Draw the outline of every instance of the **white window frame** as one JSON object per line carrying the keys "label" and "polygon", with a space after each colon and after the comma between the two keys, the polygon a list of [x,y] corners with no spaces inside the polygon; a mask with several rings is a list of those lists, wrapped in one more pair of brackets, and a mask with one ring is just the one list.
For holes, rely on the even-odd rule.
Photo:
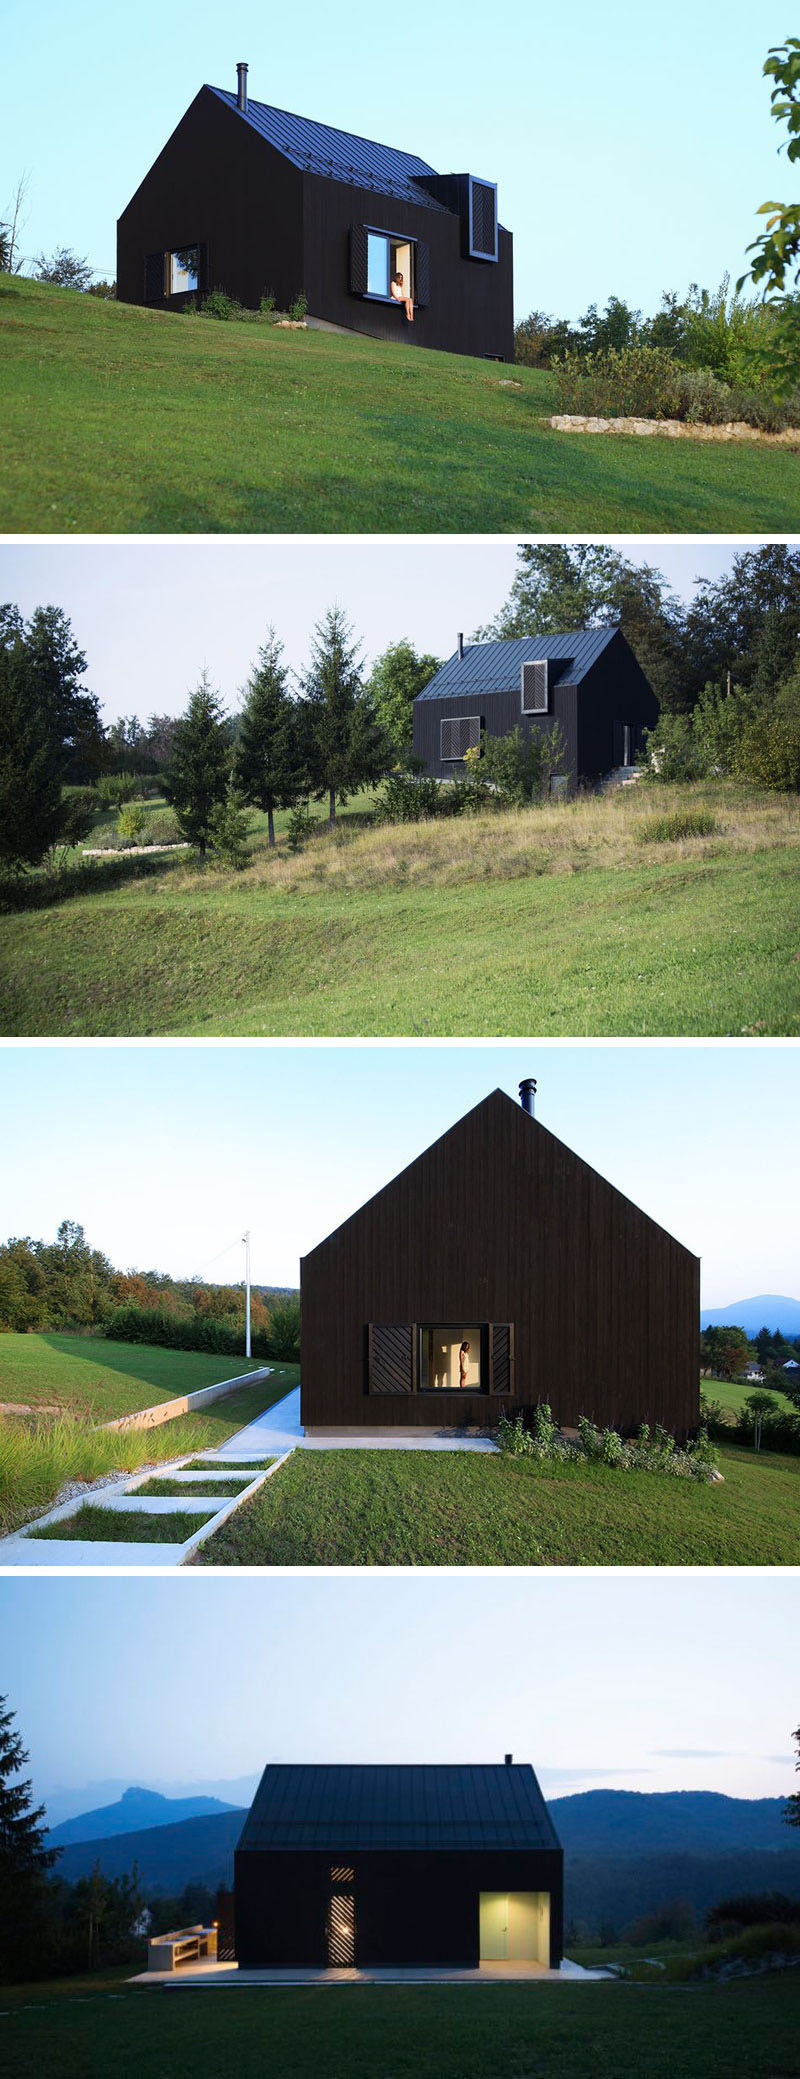
{"label": "white window frame", "polygon": [[461,715],[450,716],[440,718],[440,762],[453,764],[463,762],[465,751],[452,752],[444,750],[444,732],[445,728],[451,729],[455,725],[467,724],[476,725],[477,733],[473,742],[467,744],[466,749],[478,748],[480,744],[481,726],[481,718],[479,714],[465,716]]}
{"label": "white window frame", "polygon": [[[549,667],[547,659],[530,659],[522,664],[520,676],[521,700],[521,711],[523,715],[541,716],[550,713],[550,700]],[[544,705],[540,701],[534,705],[526,705],[526,671],[533,671],[535,684],[538,673],[541,682],[542,670],[544,677]]]}
{"label": "white window frame", "polygon": [[[409,249],[410,284],[408,292],[414,302],[416,298],[416,251],[417,239],[406,234],[392,233],[381,227],[365,225],[364,229],[367,237],[367,281],[369,277],[369,241],[373,238],[384,240],[387,247],[387,284],[391,284],[392,264],[392,249],[405,246]],[[390,285],[386,294],[370,290],[368,286],[364,293],[364,300],[376,301],[389,305],[398,305],[399,299],[392,296]]]}

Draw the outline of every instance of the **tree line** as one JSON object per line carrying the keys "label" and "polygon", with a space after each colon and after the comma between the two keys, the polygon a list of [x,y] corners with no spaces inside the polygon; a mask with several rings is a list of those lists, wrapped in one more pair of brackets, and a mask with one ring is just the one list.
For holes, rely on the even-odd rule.
{"label": "tree line", "polygon": [[[23,1333],[61,1332],[103,1335],[113,1340],[234,1355],[242,1351],[245,1325],[245,1293],[242,1284],[216,1285],[197,1279],[180,1280],[158,1271],[117,1271],[103,1252],[92,1247],[80,1223],[63,1220],[54,1243],[14,1236],[0,1245],[0,1331]],[[299,1356],[300,1308],[296,1292],[253,1290],[251,1294],[252,1354],[295,1362]]]}

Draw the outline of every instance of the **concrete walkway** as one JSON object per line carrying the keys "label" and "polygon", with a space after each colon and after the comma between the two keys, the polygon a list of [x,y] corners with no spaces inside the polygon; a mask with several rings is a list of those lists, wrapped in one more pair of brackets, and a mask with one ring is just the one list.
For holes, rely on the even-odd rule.
{"label": "concrete walkway", "polygon": [[536,1984],[557,1984],[591,1982],[614,1977],[614,1973],[586,1969],[565,1960],[560,1970],[551,1970],[537,1964],[521,1962],[490,1963],[474,1968],[391,1967],[322,1969],[304,1968],[249,1970],[225,1963],[201,1963],[182,1967],[174,1972],[145,1972],[128,1982],[177,1989],[195,1989],[318,1987],[353,1985],[389,1986],[492,1985],[501,1982]]}
{"label": "concrete walkway", "polygon": [[300,1389],[299,1385],[226,1443],[224,1453],[226,1458],[244,1457],[300,1448],[307,1450],[341,1450],[345,1449],[496,1452],[498,1448],[489,1436],[465,1436],[462,1432],[448,1429],[374,1432],[329,1434],[322,1436],[306,1435],[300,1421]]}

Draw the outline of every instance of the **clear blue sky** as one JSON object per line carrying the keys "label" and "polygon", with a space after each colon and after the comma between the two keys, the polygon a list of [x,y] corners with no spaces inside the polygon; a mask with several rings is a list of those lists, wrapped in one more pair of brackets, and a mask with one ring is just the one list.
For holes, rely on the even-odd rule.
{"label": "clear blue sky", "polygon": [[[286,661],[295,672],[307,662],[314,623],[334,601],[345,607],[371,661],[390,642],[408,635],[420,651],[447,657],[454,649],[458,630],[469,633],[492,618],[506,599],[516,570],[516,543],[500,540],[473,542],[294,542],[209,541],[160,545],[134,541],[118,544],[32,543],[0,546],[0,599],[16,601],[26,618],[41,603],[63,607],[88,660],[87,683],[100,698],[106,723],[124,714],[181,713],[204,664],[233,712],[271,620],[285,646]],[[714,579],[731,566],[735,550],[730,543],[640,542],[623,545],[631,561],[656,565],[681,597],[689,597],[699,574]]]}
{"label": "clear blue sky", "polygon": [[514,230],[517,314],[535,306],[574,317],[612,292],[652,310],[667,286],[683,291],[692,279],[714,287],[725,270],[740,274],[758,205],[787,185],[761,70],[768,48],[796,27],[778,0],[673,0],[668,10],[643,7],[638,0],[574,0],[569,10],[534,2],[494,14],[476,0],[406,0],[401,19],[365,0],[337,8],[311,0],[301,9],[267,9],[248,0],[221,9],[209,0],[141,0],[135,10],[108,8],[99,1],[5,0],[3,35],[4,91],[0,207],[24,167],[32,174],[25,252],[66,244],[86,253],[101,273],[115,270],[115,220],[203,82],[233,88],[237,59],[249,61],[251,96],[416,152],[443,171],[468,170],[499,182],[501,218]]}
{"label": "clear blue sky", "polygon": [[4,1689],[18,1715],[39,1793],[90,1782],[217,1786],[258,1773],[267,1760],[500,1760],[506,1751],[535,1764],[550,1795],[600,1784],[629,1789],[708,1788],[744,1796],[788,1794],[794,1787],[790,1740],[798,1715],[796,1669],[786,1643],[798,1634],[798,1578],[791,1573],[622,1572],[346,1574],[334,1577],[185,1574],[176,1578],[20,1577],[0,1581]]}
{"label": "clear blue sky", "polygon": [[562,1044],[530,1040],[510,1043],[218,1044],[6,1044],[0,1051],[0,1111],[4,1120],[4,1157],[0,1196],[0,1237],[26,1233],[51,1239],[62,1216],[79,1220],[117,1266],[242,1279],[244,1229],[253,1232],[253,1278],[260,1283],[297,1284],[298,1259],[490,1090],[500,1085],[516,1100],[521,1075],[538,1077],[537,1113],[543,1123],[703,1259],[703,1304],[721,1305],[762,1292],[797,1294],[797,1181],[800,1165],[797,1047],[780,1043]]}

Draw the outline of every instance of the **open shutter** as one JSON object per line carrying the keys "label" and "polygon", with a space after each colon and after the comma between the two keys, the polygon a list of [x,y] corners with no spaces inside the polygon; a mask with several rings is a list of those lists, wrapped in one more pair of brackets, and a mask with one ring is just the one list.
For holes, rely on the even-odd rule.
{"label": "open shutter", "polygon": [[145,303],[163,302],[165,295],[165,253],[161,251],[148,254],[145,259]]}
{"label": "open shutter", "polygon": [[428,306],[430,302],[430,249],[428,243],[422,240],[418,240],[416,245],[415,264],[415,301],[417,305],[423,308]]}
{"label": "open shutter", "polygon": [[469,177],[469,233],[470,253],[472,257],[496,261],[498,256],[497,235],[497,193],[495,185]]}
{"label": "open shutter", "polygon": [[208,247],[204,242],[196,246],[197,258],[197,269],[198,291],[202,293],[207,292],[209,284],[208,279]]}
{"label": "open shutter", "polygon": [[369,1389],[371,1393],[388,1395],[409,1394],[414,1391],[414,1329],[412,1324],[371,1324],[369,1330]]}
{"label": "open shutter", "polygon": [[492,1394],[511,1394],[514,1390],[514,1339],[513,1324],[490,1324],[490,1389]]}
{"label": "open shutter", "polygon": [[351,293],[363,296],[367,291],[367,261],[368,249],[367,240],[368,236],[366,226],[354,224],[350,227],[349,246],[349,284]]}

